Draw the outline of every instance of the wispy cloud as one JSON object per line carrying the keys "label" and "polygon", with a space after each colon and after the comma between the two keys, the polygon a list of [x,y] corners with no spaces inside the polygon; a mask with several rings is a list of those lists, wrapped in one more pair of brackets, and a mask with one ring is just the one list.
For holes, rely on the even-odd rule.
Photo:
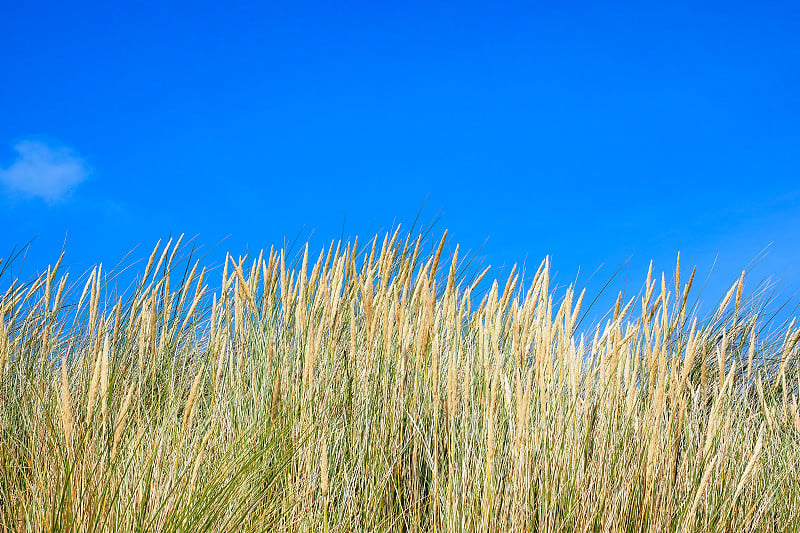
{"label": "wispy cloud", "polygon": [[6,168],[0,167],[0,181],[9,191],[18,193],[24,196],[41,198],[50,205],[66,199],[73,189],[88,177],[89,169],[83,159],[76,153],[67,147],[55,146],[36,140],[24,140],[17,143],[14,148],[18,155],[15,161]]}

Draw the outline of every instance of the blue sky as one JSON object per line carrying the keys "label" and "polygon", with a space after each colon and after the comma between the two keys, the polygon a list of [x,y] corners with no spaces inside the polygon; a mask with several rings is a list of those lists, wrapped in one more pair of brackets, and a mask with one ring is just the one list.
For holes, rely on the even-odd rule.
{"label": "blue sky", "polygon": [[480,249],[484,263],[496,266],[524,263],[534,267],[549,253],[559,281],[584,280],[601,266],[593,282],[604,281],[630,257],[622,276],[639,284],[651,257],[659,270],[670,270],[680,249],[684,266],[695,264],[706,274],[716,257],[714,297],[768,244],[770,251],[754,275],[782,278],[789,293],[800,286],[800,32],[800,10],[791,3],[416,3],[183,3],[139,2],[134,4],[5,2],[0,29],[0,256],[35,237],[26,265],[36,270],[55,260],[66,237],[67,262],[80,269],[99,261],[111,265],[138,244],[144,256],[157,239],[184,233],[209,246],[230,235],[223,247],[236,255],[309,234],[315,247],[341,236],[366,235],[399,222],[408,226],[425,201],[422,219],[437,217],[463,249]]}

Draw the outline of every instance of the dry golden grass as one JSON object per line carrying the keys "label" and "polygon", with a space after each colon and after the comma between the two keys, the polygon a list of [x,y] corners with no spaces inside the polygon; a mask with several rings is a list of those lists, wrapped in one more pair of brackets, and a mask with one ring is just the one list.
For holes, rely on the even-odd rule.
{"label": "dry golden grass", "polygon": [[759,317],[767,304],[759,291],[746,292],[744,272],[709,317],[698,317],[689,300],[695,269],[682,285],[679,256],[674,273],[656,278],[651,268],[640,294],[626,302],[620,294],[607,322],[586,333],[577,330],[584,293],[551,289],[548,260],[528,279],[516,271],[479,293],[489,269],[468,277],[469,261],[445,252],[445,234],[426,256],[422,237],[401,236],[398,230],[368,243],[332,243],[313,261],[306,246],[293,267],[285,250],[225,261],[217,290],[206,285],[207,270],[182,252],[181,240],[154,249],[135,287],[121,294],[112,289],[113,274],[98,267],[72,286],[58,264],[33,281],[4,280],[0,316],[0,529],[12,531],[36,530],[613,531],[783,531],[800,529],[798,328],[792,323],[764,335]]}

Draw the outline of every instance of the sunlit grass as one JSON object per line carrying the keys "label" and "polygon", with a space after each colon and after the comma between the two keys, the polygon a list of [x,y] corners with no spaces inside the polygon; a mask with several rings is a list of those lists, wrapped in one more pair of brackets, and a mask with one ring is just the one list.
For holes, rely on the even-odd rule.
{"label": "sunlit grass", "polygon": [[392,233],[359,250],[357,242],[332,244],[314,261],[307,248],[294,264],[283,250],[226,262],[213,290],[200,263],[184,256],[179,242],[155,247],[134,288],[119,295],[100,266],[73,285],[57,265],[32,281],[6,280],[0,306],[0,523],[3,530],[196,530],[687,531],[800,530],[800,431],[798,353],[800,329],[789,323],[777,333],[761,334],[763,301],[737,280],[711,316],[697,317],[690,303],[693,275],[681,278],[680,265],[666,277],[649,274],[640,294],[627,302],[620,297],[607,322],[585,334],[577,330],[583,294],[571,287],[555,296],[546,260],[524,285],[518,273],[491,284],[485,271],[466,277],[463,259],[444,253],[444,238],[425,254],[422,239]]}

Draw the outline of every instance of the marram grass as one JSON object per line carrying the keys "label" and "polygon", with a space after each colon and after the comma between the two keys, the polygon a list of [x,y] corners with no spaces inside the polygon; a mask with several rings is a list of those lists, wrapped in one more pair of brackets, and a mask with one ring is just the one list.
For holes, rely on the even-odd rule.
{"label": "marram grass", "polygon": [[698,317],[689,295],[694,275],[681,278],[680,263],[668,276],[648,276],[639,295],[626,302],[620,297],[607,322],[585,334],[577,332],[582,298],[571,288],[557,293],[550,285],[547,260],[523,285],[517,273],[495,283],[464,275],[458,252],[443,254],[444,237],[429,255],[421,252],[421,241],[394,233],[358,249],[358,242],[333,244],[313,260],[306,249],[294,264],[283,250],[225,262],[217,289],[208,286],[210,274],[185,254],[179,242],[156,247],[132,289],[113,291],[113,275],[98,267],[73,285],[57,265],[32,281],[0,279],[6,289],[0,300],[0,529],[11,531],[241,531],[800,531],[800,431],[798,353],[800,330],[791,323],[765,334],[761,293],[744,291],[744,276],[735,283],[711,316]]}

